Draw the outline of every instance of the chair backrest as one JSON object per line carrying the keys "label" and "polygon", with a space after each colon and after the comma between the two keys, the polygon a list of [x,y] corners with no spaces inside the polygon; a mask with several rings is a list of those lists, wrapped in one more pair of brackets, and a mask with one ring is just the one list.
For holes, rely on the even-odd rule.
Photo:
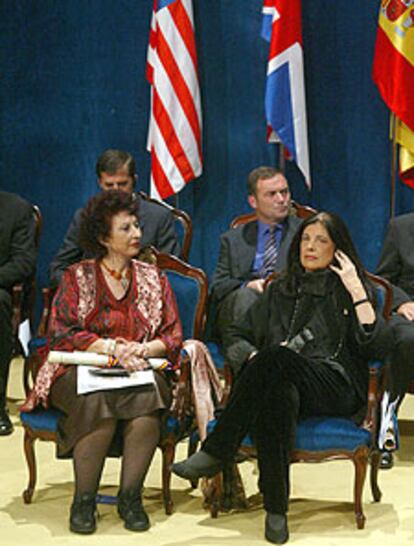
{"label": "chair backrest", "polygon": [[388,320],[391,313],[392,305],[392,291],[390,283],[384,278],[366,271],[367,278],[375,285],[377,301],[382,312],[384,319]]}
{"label": "chair backrest", "polygon": [[206,274],[200,269],[186,263],[177,257],[154,250],[156,257],[158,267],[165,272],[176,297],[179,313],[183,328],[183,333],[184,339],[202,339],[206,318],[206,306],[208,291],[208,283]]}
{"label": "chair backrest", "polygon": [[145,193],[146,192],[138,191],[141,198],[147,201],[155,203],[166,208],[171,212],[175,219],[175,226],[181,245],[181,253],[180,257],[185,261],[188,261],[191,246],[193,229],[192,226],[192,220],[188,213],[180,209],[174,207],[165,202],[152,198]]}
{"label": "chair backrest", "polygon": [[[302,219],[305,219],[318,212],[311,207],[306,205],[302,205],[292,200],[290,208],[289,215],[296,216]],[[249,223],[256,220],[256,212],[251,212],[249,213],[238,216],[231,221],[230,228],[235,228],[241,225]]]}

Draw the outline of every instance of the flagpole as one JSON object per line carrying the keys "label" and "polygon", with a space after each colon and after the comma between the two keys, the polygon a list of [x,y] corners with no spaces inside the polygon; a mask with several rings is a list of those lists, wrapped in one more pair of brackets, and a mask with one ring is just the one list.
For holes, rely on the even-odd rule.
{"label": "flagpole", "polygon": [[391,112],[390,119],[390,129],[392,145],[391,154],[391,171],[390,204],[390,218],[394,218],[395,214],[396,188],[396,175],[397,171],[398,149],[398,144],[396,140],[396,119],[395,114]]}

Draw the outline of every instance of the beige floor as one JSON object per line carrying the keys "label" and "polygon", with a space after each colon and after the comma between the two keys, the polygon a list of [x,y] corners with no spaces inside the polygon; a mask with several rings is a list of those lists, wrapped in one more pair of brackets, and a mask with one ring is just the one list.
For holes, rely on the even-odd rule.
{"label": "beige floor", "polygon": [[[72,493],[72,474],[70,462],[55,460],[53,443],[42,443],[37,446],[39,478],[38,486],[32,505],[24,505],[20,494],[26,485],[27,475],[22,446],[23,436],[17,413],[17,405],[22,396],[21,381],[21,362],[14,361],[9,392],[11,413],[16,429],[12,436],[0,438],[0,545],[39,546],[83,545],[92,546],[124,546],[140,544],[147,546],[221,546],[266,544],[263,538],[263,512],[257,502],[250,511],[221,515],[215,521],[202,509],[200,493],[189,489],[183,480],[173,478],[175,513],[171,516],[164,515],[160,495],[160,462],[159,453],[155,458],[146,483],[145,501],[152,523],[150,531],[139,536],[124,530],[112,506],[101,506],[99,525],[95,535],[84,537],[72,534],[67,529],[68,510]],[[380,483],[383,493],[382,503],[372,503],[367,483],[365,490],[365,511],[367,518],[365,530],[359,531],[354,524],[351,500],[352,496],[353,468],[351,463],[335,462],[316,465],[294,465],[292,472],[293,491],[289,519],[292,545],[345,546],[357,544],[368,546],[396,545],[401,546],[414,544],[414,437],[409,420],[414,417],[414,395],[404,401],[401,416],[404,420],[402,444],[394,470],[381,472]],[[248,462],[241,465],[247,493],[255,501],[257,477],[254,464]],[[119,461],[113,460],[106,466],[103,483],[107,492],[114,493],[116,489]],[[179,449],[179,458],[185,454],[185,444]]]}

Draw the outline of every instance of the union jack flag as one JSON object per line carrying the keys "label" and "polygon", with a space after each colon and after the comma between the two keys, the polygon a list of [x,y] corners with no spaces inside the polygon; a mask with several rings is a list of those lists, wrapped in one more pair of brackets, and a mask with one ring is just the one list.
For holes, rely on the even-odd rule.
{"label": "union jack flag", "polygon": [[187,183],[202,173],[201,128],[201,112],[197,57],[194,30],[192,0],[154,0],[147,60],[147,78],[151,86],[151,109],[147,147],[151,154],[151,196],[159,198],[165,198],[180,191]]}
{"label": "union jack flag", "polygon": [[303,173],[307,186],[311,188],[306,111],[301,20],[301,0],[264,0],[263,9],[262,37],[270,42],[265,99],[265,109],[268,126],[268,141],[280,141]]}

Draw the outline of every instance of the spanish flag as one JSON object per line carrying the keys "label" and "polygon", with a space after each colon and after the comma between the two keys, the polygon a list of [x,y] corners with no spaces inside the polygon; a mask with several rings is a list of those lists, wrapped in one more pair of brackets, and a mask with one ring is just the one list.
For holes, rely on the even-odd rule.
{"label": "spanish flag", "polygon": [[414,0],[381,0],[381,4],[375,51],[373,71],[373,78],[385,103],[396,116],[395,133],[395,139],[400,145],[400,178],[414,189]]}

